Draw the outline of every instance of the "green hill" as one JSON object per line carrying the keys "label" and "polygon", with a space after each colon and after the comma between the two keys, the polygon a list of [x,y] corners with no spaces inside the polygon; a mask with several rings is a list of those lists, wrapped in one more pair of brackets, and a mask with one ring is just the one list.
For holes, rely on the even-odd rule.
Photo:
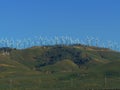
{"label": "green hill", "polygon": [[[32,89],[38,90],[42,89],[43,90],[71,90],[75,89],[75,90],[91,88],[97,89],[106,88],[120,88],[119,84],[120,82],[120,52],[118,52],[105,48],[93,47],[81,45],[74,45],[68,46],[56,45],[54,46],[49,46],[33,47],[25,49],[18,50],[16,49],[4,48],[0,49],[0,90],[11,90],[9,89],[16,90],[34,90]],[[3,49],[7,49],[6,50],[8,54],[3,54]]]}
{"label": "green hill", "polygon": [[40,68],[41,71],[45,72],[50,71],[47,73],[51,73],[62,72],[72,72],[79,71],[79,67],[71,60],[61,60],[63,61],[59,61],[52,65],[48,65]]}

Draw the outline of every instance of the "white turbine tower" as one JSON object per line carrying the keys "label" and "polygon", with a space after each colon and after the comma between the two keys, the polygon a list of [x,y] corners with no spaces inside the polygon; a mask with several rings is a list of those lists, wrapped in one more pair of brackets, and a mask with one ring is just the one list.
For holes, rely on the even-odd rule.
{"label": "white turbine tower", "polygon": [[59,39],[56,35],[54,39],[55,39],[55,45],[58,45],[58,41]]}
{"label": "white turbine tower", "polygon": [[86,37],[87,45],[90,46],[91,46],[92,38],[88,36]]}
{"label": "white turbine tower", "polygon": [[96,45],[97,48],[99,45],[99,41],[101,41],[97,38],[95,39]]}

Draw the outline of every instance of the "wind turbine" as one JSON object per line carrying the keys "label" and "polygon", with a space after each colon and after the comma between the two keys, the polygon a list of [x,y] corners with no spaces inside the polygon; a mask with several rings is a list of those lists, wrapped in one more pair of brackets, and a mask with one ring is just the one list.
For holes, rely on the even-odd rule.
{"label": "wind turbine", "polygon": [[99,45],[99,41],[101,41],[97,38],[95,38],[96,46],[97,48]]}
{"label": "wind turbine", "polygon": [[91,43],[92,39],[88,36],[86,37],[87,45],[90,46],[91,46]]}

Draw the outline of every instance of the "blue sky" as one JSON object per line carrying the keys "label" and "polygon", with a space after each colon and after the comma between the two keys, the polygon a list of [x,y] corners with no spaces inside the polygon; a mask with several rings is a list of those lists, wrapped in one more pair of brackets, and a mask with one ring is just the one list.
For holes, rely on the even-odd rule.
{"label": "blue sky", "polygon": [[11,37],[16,38],[20,38],[37,36],[41,35],[50,37],[51,36],[62,36],[66,35],[74,37],[82,38],[87,36],[93,36],[101,38],[99,39],[110,40],[114,40],[120,42],[119,36],[120,34],[120,0],[1,0],[0,3],[0,38],[2,37],[6,37],[10,38]]}

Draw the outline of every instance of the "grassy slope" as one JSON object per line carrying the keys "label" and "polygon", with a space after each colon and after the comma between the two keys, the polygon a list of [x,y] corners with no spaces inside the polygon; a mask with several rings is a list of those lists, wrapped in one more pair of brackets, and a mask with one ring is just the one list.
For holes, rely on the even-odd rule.
{"label": "grassy slope", "polygon": [[53,65],[49,65],[41,68],[41,71],[46,72],[44,71],[54,72],[52,73],[61,72],[72,72],[79,71],[79,67],[73,62],[71,61],[73,60],[62,60],[64,61],[59,61]]}
{"label": "grassy slope", "polygon": [[[41,87],[41,90],[74,90],[72,89],[78,90],[81,88],[120,88],[119,84],[120,82],[120,53],[112,51],[108,49],[98,48],[94,47],[76,46],[70,46],[68,47],[66,46],[62,48],[54,47],[48,47],[44,48],[42,47],[36,47],[30,48],[23,50],[13,50],[10,55],[11,56],[6,56],[0,55],[0,90],[8,90],[12,87],[12,90],[24,90],[22,89],[29,90],[34,90],[32,89],[39,90]],[[79,59],[81,57],[86,60],[85,58],[89,57],[90,58],[89,62],[82,63],[81,62],[79,66],[74,59],[73,61],[75,55],[80,55]],[[39,71],[35,71],[36,69],[36,64],[41,64],[41,60],[39,63],[36,59],[36,57],[38,57],[37,59],[41,59],[40,56],[46,63],[46,65],[39,67]],[[50,57],[54,55],[55,56],[53,59],[55,58],[56,61],[52,61],[53,63],[48,64],[49,62]],[[105,76],[107,78],[107,82],[105,85]],[[60,55],[62,52],[62,56],[58,58],[58,54]],[[73,54],[76,53],[77,51],[77,54]]]}

